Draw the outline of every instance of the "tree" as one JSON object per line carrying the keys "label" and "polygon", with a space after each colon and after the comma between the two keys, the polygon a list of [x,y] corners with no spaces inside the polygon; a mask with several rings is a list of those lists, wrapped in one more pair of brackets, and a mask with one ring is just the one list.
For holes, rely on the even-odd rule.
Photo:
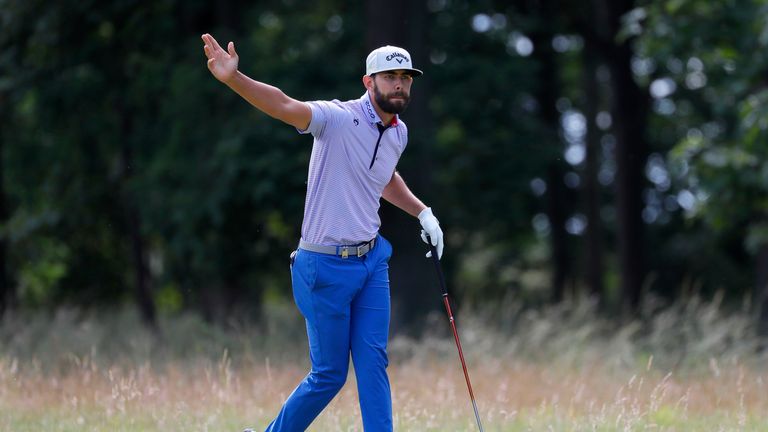
{"label": "tree", "polygon": [[600,139],[596,121],[600,99],[599,84],[597,79],[598,67],[600,60],[595,47],[591,39],[587,39],[582,55],[583,67],[583,82],[585,105],[585,116],[587,120],[586,139],[586,150],[584,175],[585,181],[585,201],[587,224],[585,236],[586,278],[589,289],[589,293],[597,302],[603,302],[604,288],[603,280],[604,274],[602,237],[603,233],[603,225],[600,213],[600,201],[601,190],[598,180],[600,149]]}
{"label": "tree", "polygon": [[[300,235],[302,209],[306,190],[306,168],[311,150],[311,137],[298,135],[292,127],[265,117],[212,79],[204,66],[198,44],[195,57],[185,59],[186,65],[176,68],[172,93],[166,106],[167,121],[176,125],[176,133],[169,136],[163,152],[152,158],[155,164],[147,189],[154,183],[152,219],[167,241],[171,281],[182,281],[181,291],[211,320],[221,322],[239,316],[257,317],[262,304],[262,296],[291,298],[286,262]],[[285,2],[276,1],[252,6],[237,16],[260,23],[255,26],[246,26],[243,35],[233,34],[231,28],[202,28],[194,34],[209,31],[237,42],[241,70],[256,79],[276,85],[291,96],[301,100],[354,98],[361,93],[360,78],[364,55],[357,36],[363,32],[363,23],[351,18],[360,15],[358,7],[323,1],[310,8],[297,8]]]}
{"label": "tree", "polygon": [[644,171],[648,150],[645,133],[648,113],[648,98],[634,80],[631,64],[633,54],[632,37],[621,36],[622,22],[624,16],[634,8],[634,2],[630,0],[612,1],[597,1],[597,7],[607,12],[596,16],[604,16],[605,21],[598,27],[599,46],[603,47],[603,55],[610,71],[611,99],[611,111],[615,126],[617,175],[616,182],[617,234],[619,266],[621,273],[621,300],[623,312],[627,314],[634,314],[638,312],[645,275],[645,249],[643,239],[644,225],[641,215],[643,208],[642,196],[644,187]]}
{"label": "tree", "polygon": [[758,0],[737,3],[684,0],[665,4],[648,4],[628,21],[627,30],[639,35],[639,55],[667,68],[657,74],[665,84],[674,83],[677,90],[665,97],[681,109],[674,112],[674,120],[681,132],[677,144],[670,155],[670,162],[683,193],[688,197],[687,215],[724,238],[739,238],[742,247],[752,255],[755,270],[753,303],[758,317],[760,335],[768,336],[768,223],[768,172],[766,143],[768,139],[768,93],[765,89],[768,66],[768,36],[765,31],[764,20],[768,5]]}
{"label": "tree", "polygon": [[[20,269],[26,300],[32,304],[66,300],[97,304],[109,297],[121,298],[123,273],[118,269],[127,249],[120,249],[124,226],[130,226],[135,256],[144,256],[139,220],[133,204],[124,204],[125,213],[120,212],[121,200],[113,200],[125,177],[112,176],[109,162],[120,157],[122,147],[124,172],[133,170],[135,164],[130,158],[131,147],[138,141],[132,125],[136,116],[144,107],[131,106],[130,97],[138,98],[132,75],[141,59],[136,50],[124,56],[116,56],[149,32],[134,31],[143,14],[162,11],[162,3],[155,9],[118,1],[107,7],[92,7],[88,4],[59,4],[52,6],[28,1],[15,18],[23,21],[22,16],[34,17],[33,25],[20,29],[16,66],[25,68],[29,73],[16,89],[20,103],[17,107],[24,114],[19,129],[17,147],[11,150],[15,157],[26,157],[15,176],[19,186],[16,191],[22,203],[12,217],[11,233],[19,239],[17,259],[23,263]],[[148,292],[146,262],[135,261],[137,291],[145,321],[154,328],[153,296]],[[49,257],[52,262],[20,259],[26,251]],[[25,156],[26,143],[45,148],[33,157]],[[37,213],[45,223],[29,228]],[[25,170],[36,174],[25,179]],[[92,113],[99,113],[94,118],[83,117]],[[113,83],[129,83],[125,88]]]}
{"label": "tree", "polygon": [[535,2],[533,13],[537,21],[531,34],[534,49],[533,59],[537,64],[539,70],[535,93],[539,106],[539,116],[543,129],[540,134],[543,145],[551,148],[550,152],[553,156],[549,161],[546,169],[547,199],[546,212],[549,220],[550,232],[550,245],[552,276],[552,301],[561,302],[565,297],[566,283],[571,271],[567,232],[565,226],[569,210],[567,203],[571,201],[563,181],[566,171],[565,162],[561,156],[564,145],[560,138],[560,114],[556,108],[557,100],[561,93],[560,71],[551,42],[557,32],[557,21],[552,19],[554,8],[551,2],[544,0]]}
{"label": "tree", "polygon": [[[0,232],[0,318],[3,316],[9,305],[9,301],[12,297],[12,286],[9,281],[7,271],[7,237],[4,228]],[[3,133],[0,137],[0,227],[6,228],[8,220],[8,214],[6,197],[5,178],[5,171],[4,167],[5,163],[4,150],[6,138]],[[6,118],[10,117],[10,113],[5,110],[6,102],[4,93],[0,90],[0,118]],[[3,132],[7,130],[9,125],[4,125],[2,128]],[[0,47],[4,47],[1,43]]]}

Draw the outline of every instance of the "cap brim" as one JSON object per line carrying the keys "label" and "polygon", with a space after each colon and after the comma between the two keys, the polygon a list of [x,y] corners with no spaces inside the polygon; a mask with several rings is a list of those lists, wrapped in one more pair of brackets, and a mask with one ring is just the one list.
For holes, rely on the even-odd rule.
{"label": "cap brim", "polygon": [[375,73],[379,73],[383,72],[401,70],[405,71],[409,73],[413,76],[415,77],[423,75],[423,71],[422,71],[418,69],[408,68],[395,67],[393,68],[383,69],[369,74],[367,75],[372,75]]}

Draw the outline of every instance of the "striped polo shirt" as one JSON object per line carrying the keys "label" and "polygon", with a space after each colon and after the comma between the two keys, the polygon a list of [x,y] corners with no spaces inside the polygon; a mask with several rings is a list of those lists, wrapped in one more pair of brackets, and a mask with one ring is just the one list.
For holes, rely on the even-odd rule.
{"label": "striped polo shirt", "polygon": [[407,144],[407,127],[396,115],[389,125],[383,125],[372,104],[367,91],[361,98],[344,102],[338,100],[308,102],[312,112],[312,118],[307,130],[300,133],[312,133],[314,140],[308,172],[307,190],[302,228],[302,239],[307,242],[322,245],[352,245],[371,240],[375,237],[381,224],[378,212],[383,189],[392,178],[398,161]]}

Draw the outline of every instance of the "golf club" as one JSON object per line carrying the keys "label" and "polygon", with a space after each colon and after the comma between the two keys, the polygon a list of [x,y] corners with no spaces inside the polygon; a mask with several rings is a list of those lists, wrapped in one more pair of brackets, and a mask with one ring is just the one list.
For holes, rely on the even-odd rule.
{"label": "golf club", "polygon": [[430,246],[431,255],[438,277],[442,294],[443,300],[455,340],[462,366],[477,423],[480,432],[484,432],[477,407],[470,380],[459,337],[450,305],[444,275],[440,263],[437,251],[436,246],[432,245],[431,238],[427,235],[425,235]]}

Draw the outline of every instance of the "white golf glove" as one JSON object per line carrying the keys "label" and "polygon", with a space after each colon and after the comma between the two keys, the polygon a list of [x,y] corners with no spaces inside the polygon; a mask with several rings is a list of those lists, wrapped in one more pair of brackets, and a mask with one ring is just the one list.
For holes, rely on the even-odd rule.
{"label": "white golf glove", "polygon": [[[425,243],[430,244],[427,238],[428,235],[432,245],[436,247],[439,260],[442,256],[444,246],[443,237],[443,233],[439,225],[439,222],[432,212],[431,208],[428,207],[421,211],[418,217],[422,227],[421,236],[422,239]],[[426,254],[426,257],[431,257],[432,255],[431,251]]]}

